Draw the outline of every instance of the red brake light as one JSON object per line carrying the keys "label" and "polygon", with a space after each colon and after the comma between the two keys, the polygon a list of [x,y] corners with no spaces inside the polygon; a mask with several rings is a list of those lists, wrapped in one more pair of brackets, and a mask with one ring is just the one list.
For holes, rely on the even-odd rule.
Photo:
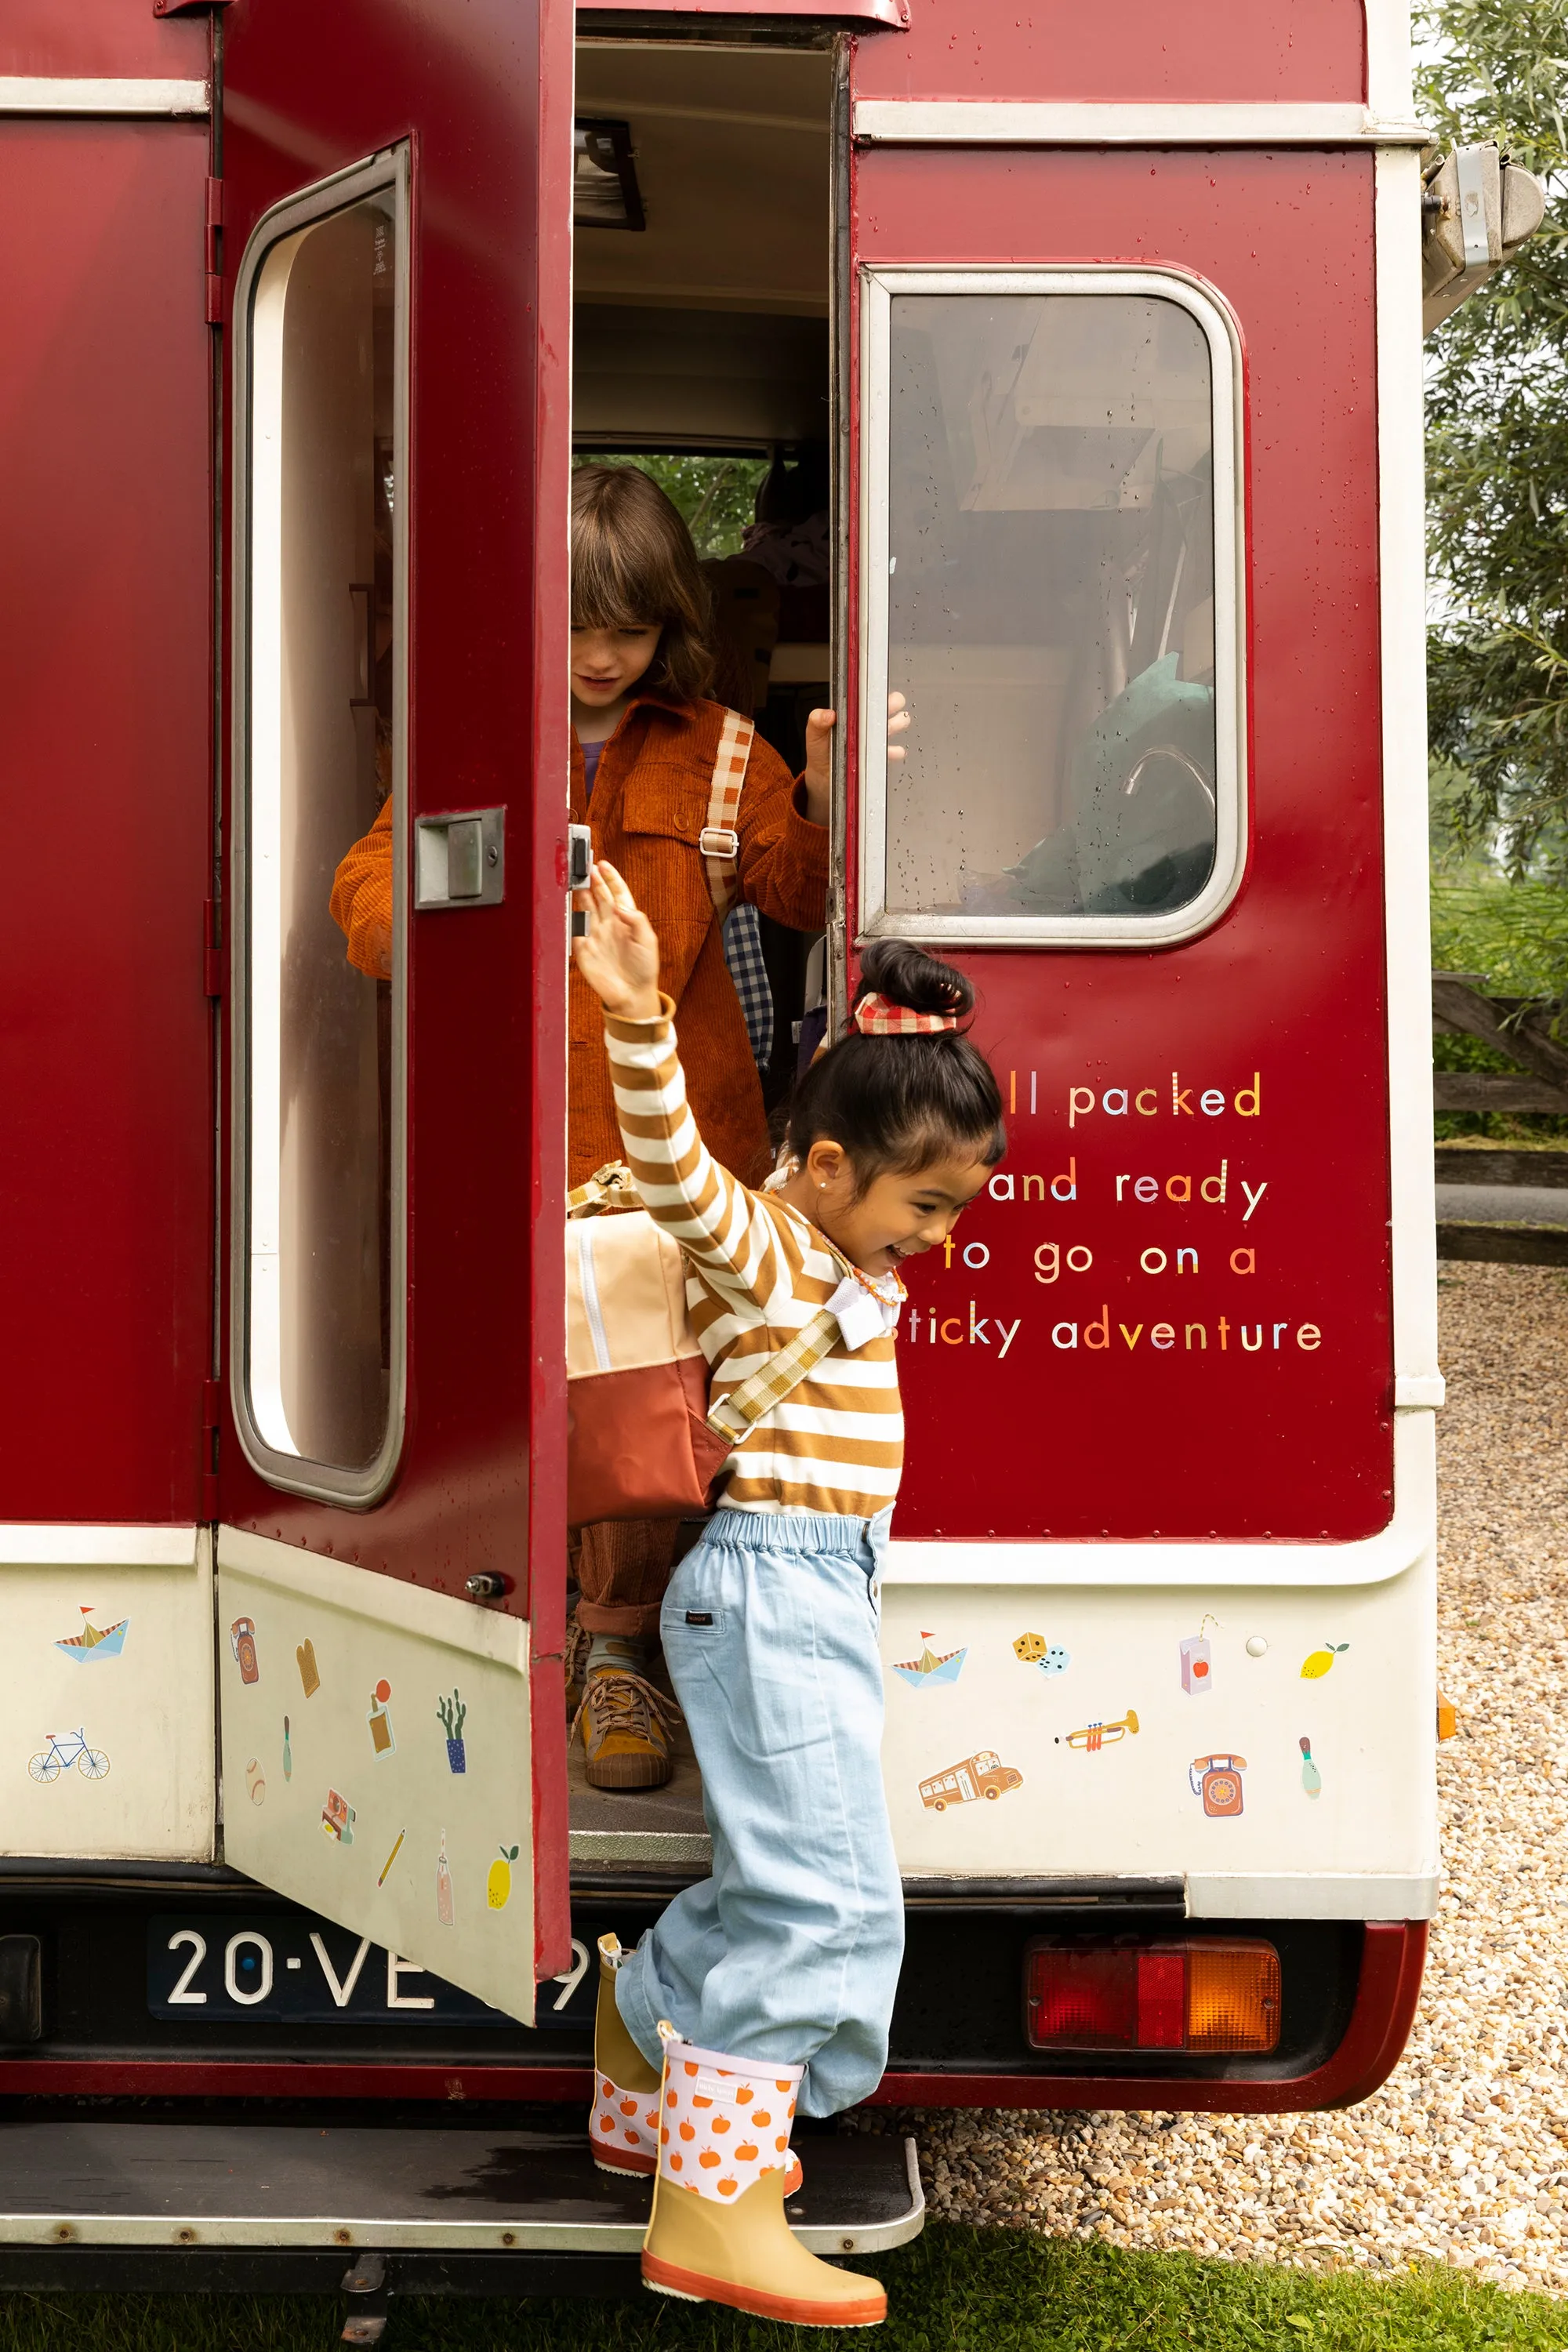
{"label": "red brake light", "polygon": [[1026,2030],[1031,2047],[1062,2051],[1162,2049],[1268,2053],[1278,2043],[1280,2021],[1279,1963],[1272,1945],[1249,1939],[1194,1937],[1147,1946],[1033,1941],[1026,1957]]}

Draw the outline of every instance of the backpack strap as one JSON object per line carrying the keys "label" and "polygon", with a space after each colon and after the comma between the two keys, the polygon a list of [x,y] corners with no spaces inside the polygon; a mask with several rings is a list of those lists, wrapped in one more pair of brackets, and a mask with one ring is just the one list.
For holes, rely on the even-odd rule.
{"label": "backpack strap", "polygon": [[744,1381],[712,1406],[708,1416],[708,1426],[722,1436],[742,1439],[766,1412],[784,1401],[831,1349],[838,1332],[837,1316],[825,1306],[796,1335]]}
{"label": "backpack strap", "polygon": [[620,1207],[637,1207],[641,1205],[631,1170],[623,1161],[614,1160],[605,1164],[566,1195],[566,1213],[568,1220],[595,1216]]}
{"label": "backpack strap", "polygon": [[705,824],[699,841],[713,906],[721,925],[734,904],[738,890],[739,835],[735,826],[755,730],[753,723],[732,710],[725,710],[712,774]]}

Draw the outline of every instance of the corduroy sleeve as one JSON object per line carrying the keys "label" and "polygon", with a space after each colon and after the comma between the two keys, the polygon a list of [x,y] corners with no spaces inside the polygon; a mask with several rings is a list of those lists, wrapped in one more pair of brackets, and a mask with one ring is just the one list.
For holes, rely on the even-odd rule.
{"label": "corduroy sleeve", "polygon": [[803,787],[792,779],[779,754],[759,737],[753,745],[738,821],[740,897],[790,929],[807,931],[821,929],[826,919],[829,835],[826,827],[815,824],[802,812]]}
{"label": "corduroy sleeve", "polygon": [[346,935],[348,961],[358,970],[374,979],[390,979],[392,967],[393,893],[393,802],[389,796],[369,833],[349,849],[336,869],[330,903],[331,915]]}

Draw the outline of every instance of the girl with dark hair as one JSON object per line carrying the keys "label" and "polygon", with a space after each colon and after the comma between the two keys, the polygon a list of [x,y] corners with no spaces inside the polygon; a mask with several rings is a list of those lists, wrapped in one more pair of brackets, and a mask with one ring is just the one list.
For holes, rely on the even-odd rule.
{"label": "girl with dark hair", "polygon": [[[571,820],[592,824],[595,854],[621,866],[656,923],[661,946],[660,987],[680,1011],[692,1101],[715,1156],[744,1181],[756,1181],[770,1164],[765,1112],[744,1015],[728,970],[706,839],[715,769],[729,713],[712,699],[708,595],[684,520],[664,492],[637,467],[583,465],[572,478]],[[680,1523],[649,1522],[586,1528],[576,1557],[577,1624],[586,1637],[580,1716],[590,1785],[628,1790],[663,1785],[671,1772],[667,1708],[644,1672]],[[796,780],[762,738],[752,740],[732,824],[731,896],[790,929],[814,930],[826,922],[832,710],[814,710],[807,724],[805,771]],[[576,1185],[620,1152],[599,1011],[587,986],[574,976],[569,998],[568,1185]],[[391,972],[393,810],[389,800],[371,833],[346,854],[335,876],[331,911],[347,935],[349,960],[373,977]]]}
{"label": "girl with dark hair", "polygon": [[715,1160],[689,1105],[658,938],[618,873],[600,863],[580,900],[591,924],[573,952],[601,1007],[626,1154],[645,1203],[685,1251],[691,1321],[710,1366],[713,1411],[733,1436],[721,1507],[675,1570],[661,1612],[665,1654],[700,1767],[713,1850],[712,1877],[679,1894],[632,1954],[602,1938],[592,2137],[616,2168],[658,2171],[642,2274],[655,2290],[811,2326],[871,2326],[886,2313],[881,2287],[805,2253],[784,2220],[792,2115],[829,2116],[868,2096],[881,2077],[902,1948],[903,1903],[882,1788],[877,1577],[904,1452],[895,1350],[904,1263],[942,1244],[1006,1147],[993,1072],[962,1032],[973,995],[963,975],[900,941],[868,950],[848,1031],[802,1081],[790,1116],[785,1162],[759,1192],[744,1188]]}

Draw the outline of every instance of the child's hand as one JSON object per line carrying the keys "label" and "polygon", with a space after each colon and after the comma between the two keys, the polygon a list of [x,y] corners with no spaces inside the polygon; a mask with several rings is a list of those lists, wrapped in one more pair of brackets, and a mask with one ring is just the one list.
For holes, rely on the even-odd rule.
{"label": "child's hand", "polygon": [[659,948],[652,925],[637,907],[626,884],[613,866],[602,861],[593,865],[588,887],[574,894],[574,908],[589,911],[591,921],[587,935],[573,940],[573,953],[578,971],[595,991],[607,1013],[633,1021],[657,1018],[662,1007],[658,988]]}
{"label": "child's hand", "polygon": [[[814,823],[826,825],[830,813],[831,746],[837,714],[830,709],[812,710],[805,729],[805,761],[804,772],[807,817]],[[907,731],[911,722],[903,694],[894,691],[888,696],[888,759],[890,764],[904,760],[906,747],[897,740]]]}

